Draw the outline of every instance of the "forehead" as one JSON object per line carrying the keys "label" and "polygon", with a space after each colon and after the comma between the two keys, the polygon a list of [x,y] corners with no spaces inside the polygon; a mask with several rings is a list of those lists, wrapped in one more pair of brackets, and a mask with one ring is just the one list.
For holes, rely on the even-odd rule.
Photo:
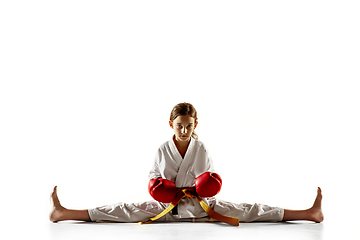
{"label": "forehead", "polygon": [[184,123],[182,124],[194,123],[195,121],[196,120],[192,117],[188,115],[184,115],[186,116],[180,116],[176,117],[176,120],[175,118],[174,123]]}

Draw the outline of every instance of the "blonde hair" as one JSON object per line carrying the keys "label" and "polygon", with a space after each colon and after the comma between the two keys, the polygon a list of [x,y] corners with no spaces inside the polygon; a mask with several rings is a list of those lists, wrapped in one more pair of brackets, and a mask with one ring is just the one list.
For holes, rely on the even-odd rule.
{"label": "blonde hair", "polygon": [[[175,106],[172,110],[170,116],[170,120],[173,121],[179,116],[184,116],[188,115],[194,118],[196,124],[198,118],[197,117],[197,112],[193,105],[189,103],[183,102],[185,103],[180,103]],[[198,135],[197,135],[194,130],[192,133],[192,137],[195,139],[198,139]]]}

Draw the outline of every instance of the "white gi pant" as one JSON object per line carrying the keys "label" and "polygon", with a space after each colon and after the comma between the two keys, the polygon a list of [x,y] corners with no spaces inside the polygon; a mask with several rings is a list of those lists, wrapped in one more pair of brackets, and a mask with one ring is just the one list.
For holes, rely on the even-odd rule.
{"label": "white gi pant", "polygon": [[[116,204],[90,209],[88,211],[91,220],[100,222],[105,221],[130,223],[143,222],[161,213],[166,207],[165,205],[154,200],[144,202],[127,204],[121,202]],[[238,218],[240,222],[265,222],[263,221],[273,222],[282,221],[284,214],[284,209],[276,207],[272,207],[262,204],[250,204],[244,203],[238,204],[232,203],[214,198],[209,198],[209,206],[216,212],[225,216]],[[209,217],[204,217],[202,216],[207,215],[205,211],[199,217],[191,218],[181,218],[176,215],[174,215],[170,212],[156,221],[169,222],[179,222],[183,221],[188,222],[202,222],[211,221]]]}

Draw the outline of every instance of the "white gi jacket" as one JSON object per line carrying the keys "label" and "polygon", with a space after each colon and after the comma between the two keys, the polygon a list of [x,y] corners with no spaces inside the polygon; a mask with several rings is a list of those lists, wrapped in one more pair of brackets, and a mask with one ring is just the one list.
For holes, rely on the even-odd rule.
{"label": "white gi jacket", "polygon": [[[177,148],[173,139],[170,140],[161,145],[156,155],[154,164],[149,176],[150,179],[159,178],[167,179],[175,183],[176,187],[180,188],[189,187],[193,187],[195,184],[195,179],[205,172],[213,172],[214,170],[212,160],[208,153],[207,149],[203,143],[193,138],[191,138],[188,148],[183,159]],[[178,204],[178,217],[183,218],[205,217],[207,214],[200,205],[197,199],[184,197]],[[202,198],[209,206],[209,198]],[[162,203],[166,207],[170,205]]]}

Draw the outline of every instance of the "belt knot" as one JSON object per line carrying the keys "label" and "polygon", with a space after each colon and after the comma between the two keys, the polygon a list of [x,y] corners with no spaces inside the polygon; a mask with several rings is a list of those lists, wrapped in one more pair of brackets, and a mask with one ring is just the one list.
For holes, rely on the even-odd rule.
{"label": "belt knot", "polygon": [[185,197],[192,198],[196,198],[199,202],[201,206],[207,213],[210,217],[219,221],[227,223],[234,226],[239,226],[239,219],[235,218],[224,216],[216,212],[205,203],[198,195],[195,189],[195,187],[188,187],[186,188],[182,188],[176,196],[172,203],[162,212],[156,216],[152,218],[146,222],[140,222],[138,223],[143,224],[150,223],[160,218],[168,213],[179,203],[181,199]]}

